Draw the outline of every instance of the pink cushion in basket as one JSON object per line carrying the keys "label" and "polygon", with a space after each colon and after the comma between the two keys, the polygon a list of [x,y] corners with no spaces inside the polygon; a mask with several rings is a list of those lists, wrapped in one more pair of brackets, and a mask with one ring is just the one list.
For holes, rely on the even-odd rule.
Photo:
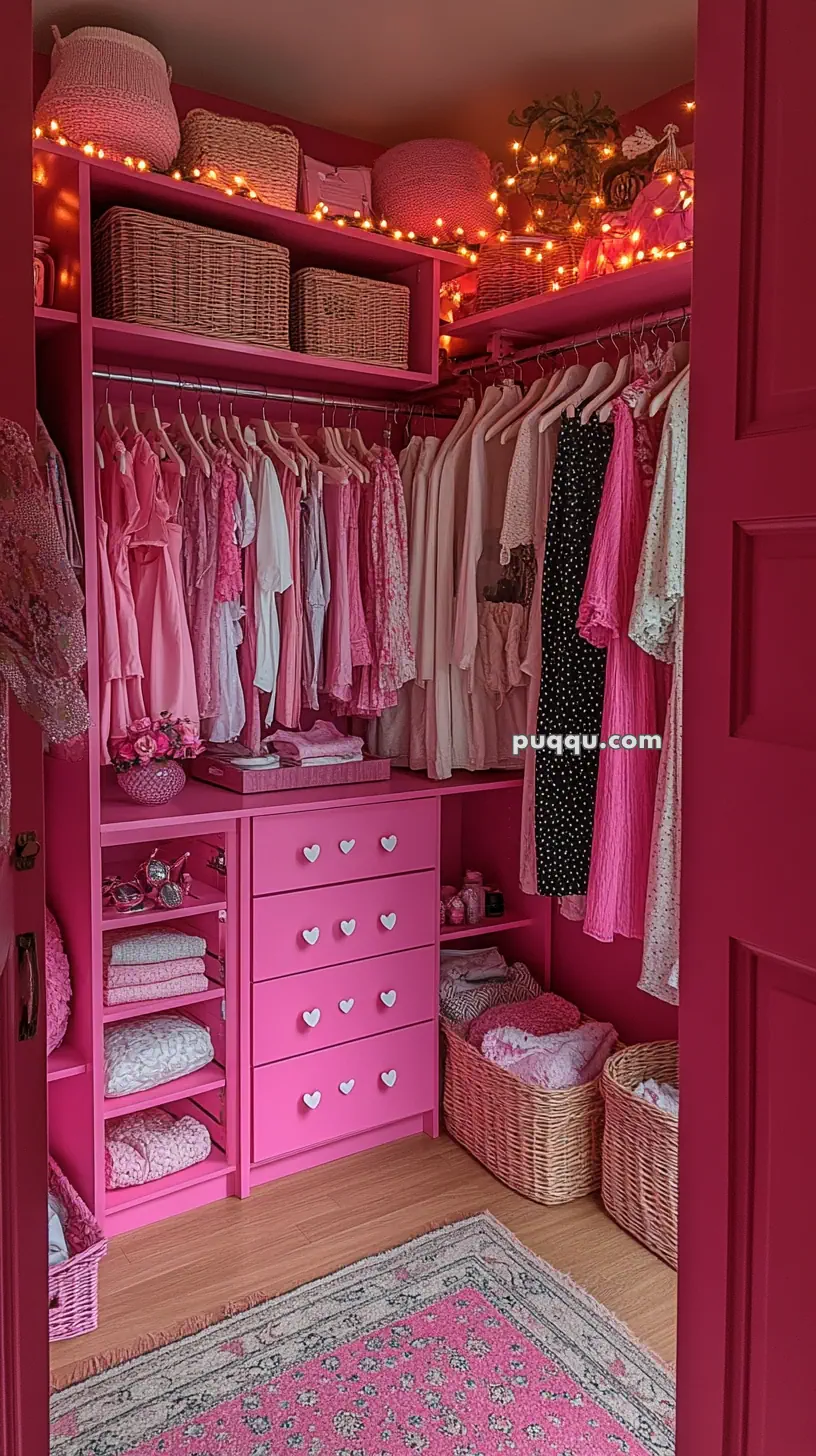
{"label": "pink cushion in basket", "polygon": [[488,1031],[501,1026],[510,1026],[540,1036],[571,1030],[579,1025],[581,1018],[580,1010],[572,1003],[554,993],[543,993],[533,999],[490,1008],[474,1019],[468,1031],[468,1041],[481,1049],[483,1036]]}

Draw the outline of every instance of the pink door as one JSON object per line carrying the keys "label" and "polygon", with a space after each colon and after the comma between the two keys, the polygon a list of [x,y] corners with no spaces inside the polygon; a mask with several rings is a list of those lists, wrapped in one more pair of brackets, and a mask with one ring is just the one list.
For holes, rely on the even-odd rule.
{"label": "pink door", "polygon": [[697,188],[685,646],[683,869],[681,967],[681,1148],[678,1456],[811,1456],[816,1449],[814,1370],[816,1293],[814,1074],[816,1059],[816,285],[811,254],[816,225],[813,179],[812,57],[816,40],[816,6],[806,0],[701,0],[697,89]]}
{"label": "pink door", "polygon": [[[44,884],[42,854],[31,869],[16,871],[7,855],[0,858],[0,1451],[18,1456],[42,1456],[48,1449],[48,1320],[46,1182],[46,1085],[43,1005],[34,1036],[36,952],[42,948]],[[3,10],[3,41],[0,47],[0,131],[3,137],[2,168],[5,225],[0,236],[0,317],[3,321],[0,349],[0,416],[15,419],[31,431],[34,418],[31,156],[28,120],[31,114],[31,6],[23,0],[12,0]],[[33,830],[42,844],[42,760],[39,731],[13,707],[11,723],[12,806],[11,837]]]}

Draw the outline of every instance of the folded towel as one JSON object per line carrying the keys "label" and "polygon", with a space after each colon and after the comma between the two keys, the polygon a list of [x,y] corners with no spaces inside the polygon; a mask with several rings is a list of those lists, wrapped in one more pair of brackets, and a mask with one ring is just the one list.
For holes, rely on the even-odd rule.
{"label": "folded towel", "polygon": [[103,957],[112,965],[152,964],[182,958],[203,956],[208,948],[203,937],[182,931],[164,931],[149,932],[135,937],[119,937],[109,932],[103,938]]}
{"label": "folded towel", "polygon": [[634,1090],[634,1095],[648,1102],[675,1117],[679,1117],[679,1089],[671,1083],[659,1083],[653,1079],[649,1079],[638,1084]]}
{"label": "folded towel", "polygon": [[127,965],[123,964],[111,964],[103,969],[104,984],[109,988],[118,988],[174,981],[187,976],[203,976],[205,972],[205,964],[203,958],[197,956],[159,962]]}
{"label": "folded towel", "polygon": [[116,986],[106,985],[104,993],[104,1005],[111,1006],[164,999],[207,991],[211,985],[208,979],[204,974],[181,976],[173,980],[152,983],[144,982],[139,984]]}
{"label": "folded towel", "polygon": [[363,737],[343,735],[330,721],[318,720],[308,732],[297,732],[293,730],[280,730],[271,735],[271,740],[281,757],[303,763],[312,759],[327,758],[331,761],[360,758],[364,747]]}
{"label": "folded towel", "polygon": [[176,1119],[162,1108],[110,1120],[106,1125],[106,1188],[113,1189],[128,1187],[148,1182],[185,1169],[205,1160],[211,1152],[211,1137],[205,1125],[189,1115]]}
{"label": "folded towel", "polygon": [[489,947],[483,949],[459,952],[441,950],[440,955],[440,974],[443,979],[453,982],[477,983],[486,980],[494,981],[506,979],[508,972],[507,962],[497,947]]}
{"label": "folded towel", "polygon": [[578,1026],[581,1019],[580,1010],[572,1003],[552,992],[545,992],[525,1000],[519,1000],[510,1006],[494,1006],[486,1010],[471,1023],[468,1034],[468,1041],[483,1050],[483,1039],[486,1032],[498,1027],[512,1027],[537,1036],[566,1032]]}
{"label": "folded towel", "polygon": [[482,1051],[485,1058],[510,1071],[522,1081],[552,1090],[570,1088],[588,1083],[599,1075],[617,1040],[616,1029],[610,1023],[586,1022],[574,1030],[539,1037],[513,1027],[497,1027],[486,1032],[482,1042]]}
{"label": "folded towel", "polygon": [[344,764],[363,761],[363,755],[360,751],[355,753],[324,755],[309,755],[302,757],[295,755],[287,755],[281,754],[281,765],[285,767],[313,767]]}

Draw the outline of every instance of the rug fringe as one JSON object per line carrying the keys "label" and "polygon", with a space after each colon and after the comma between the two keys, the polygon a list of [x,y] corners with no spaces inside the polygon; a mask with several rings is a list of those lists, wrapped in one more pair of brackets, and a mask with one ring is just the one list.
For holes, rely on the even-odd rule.
{"label": "rug fringe", "polygon": [[239,1300],[231,1301],[205,1314],[190,1317],[161,1332],[144,1335],[128,1346],[103,1352],[85,1359],[69,1369],[51,1373],[51,1392],[55,1393],[81,1383],[89,1378],[153,1352],[258,1306],[277,1297],[277,1293],[255,1292]]}

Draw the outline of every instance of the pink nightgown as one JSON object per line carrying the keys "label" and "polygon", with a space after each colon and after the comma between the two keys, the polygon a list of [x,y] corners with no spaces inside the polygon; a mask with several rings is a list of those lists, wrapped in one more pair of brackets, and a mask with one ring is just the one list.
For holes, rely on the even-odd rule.
{"label": "pink nightgown", "polygon": [[[144,716],[143,667],[140,654],[138,626],[130,571],[129,548],[134,527],[140,514],[133,469],[133,457],[122,441],[103,428],[97,438],[105,461],[99,472],[100,499],[107,527],[107,549],[116,610],[116,621],[119,643],[120,677],[110,680],[110,711],[104,710],[112,736],[123,735],[132,719]],[[101,608],[106,610],[103,598]]]}
{"label": "pink nightgown", "polygon": [[[612,735],[658,735],[662,728],[666,668],[629,639],[628,630],[651,491],[655,445],[654,424],[659,437],[660,422],[637,421],[640,448],[635,451],[635,421],[624,397],[613,401],[614,440],[606,474],[577,625],[581,635],[596,646],[607,648],[601,740],[608,744]],[[651,833],[660,751],[640,746],[631,749],[609,747],[600,753],[584,931],[597,939],[610,942],[616,934],[637,938],[643,937]],[[652,440],[651,462],[643,455]]]}

